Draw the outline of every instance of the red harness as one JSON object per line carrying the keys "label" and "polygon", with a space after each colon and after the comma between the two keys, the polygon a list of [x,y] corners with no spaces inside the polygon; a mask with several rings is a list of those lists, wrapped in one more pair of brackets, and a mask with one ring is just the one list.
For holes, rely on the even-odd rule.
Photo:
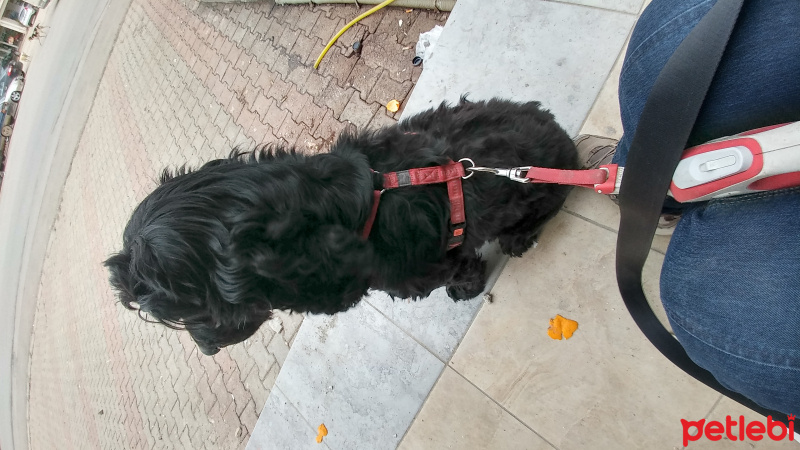
{"label": "red harness", "polygon": [[448,239],[448,250],[455,248],[463,243],[465,226],[464,199],[461,180],[465,175],[465,168],[460,162],[451,162],[445,165],[432,167],[410,169],[403,171],[382,174],[383,181],[383,190],[375,190],[373,194],[373,204],[371,212],[362,232],[362,236],[365,240],[369,235],[376,216],[381,194],[384,190],[408,186],[443,183],[447,184],[448,193],[450,204],[450,233]]}
{"label": "red harness", "polygon": [[463,243],[465,226],[464,198],[461,181],[465,177],[466,169],[471,172],[486,172],[505,177],[521,183],[551,183],[591,188],[602,194],[617,194],[619,187],[622,169],[614,164],[602,166],[598,169],[586,170],[566,170],[527,166],[507,169],[478,167],[468,158],[461,159],[474,165],[465,169],[461,162],[451,162],[442,166],[418,168],[382,174],[382,190],[373,191],[373,206],[362,233],[364,240],[368,237],[376,217],[381,194],[383,190],[416,185],[447,183],[450,206],[450,234],[448,238],[448,250],[455,248]]}

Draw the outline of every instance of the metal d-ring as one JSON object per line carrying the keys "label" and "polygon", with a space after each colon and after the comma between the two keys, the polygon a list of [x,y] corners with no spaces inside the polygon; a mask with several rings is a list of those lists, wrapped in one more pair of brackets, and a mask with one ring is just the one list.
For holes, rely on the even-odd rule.
{"label": "metal d-ring", "polygon": [[[462,158],[457,161],[460,163],[464,163],[462,162],[467,161],[472,164],[471,168],[476,166],[476,165],[472,159],[468,158]],[[470,172],[469,175],[464,176],[461,178],[465,180],[467,179],[474,175],[474,171],[469,171],[469,167],[465,169]]]}

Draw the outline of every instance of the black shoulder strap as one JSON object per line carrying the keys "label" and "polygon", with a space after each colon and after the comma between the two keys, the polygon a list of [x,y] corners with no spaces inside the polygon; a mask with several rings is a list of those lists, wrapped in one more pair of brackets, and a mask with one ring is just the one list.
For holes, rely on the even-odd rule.
{"label": "black shoulder strap", "polygon": [[642,270],[650,249],[664,200],[674,172],[679,162],[743,4],[743,0],[719,0],[678,47],[660,73],[645,104],[627,159],[619,197],[621,216],[617,245],[616,267],[618,284],[624,301],[634,320],[645,335],[670,361],[701,382],[761,414],[770,415],[777,420],[786,420],[786,415],[760,407],[751,400],[722,386],[710,373],[693,362],[680,344],[661,324],[647,302],[641,283]]}

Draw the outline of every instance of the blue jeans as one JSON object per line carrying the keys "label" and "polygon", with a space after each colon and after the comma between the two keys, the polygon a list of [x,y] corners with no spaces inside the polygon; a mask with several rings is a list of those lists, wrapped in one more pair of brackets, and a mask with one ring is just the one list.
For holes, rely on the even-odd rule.
{"label": "blue jeans", "polygon": [[[676,335],[692,360],[711,372],[723,385],[746,396],[765,407],[787,413],[800,414],[800,189],[796,188],[684,206],[668,199],[664,210],[680,209],[683,215],[673,235],[661,273],[661,298]],[[689,141],[690,146],[731,134],[778,123],[800,121],[800,33],[796,33],[800,17],[800,3],[796,0],[749,1],[745,4]],[[613,161],[623,165],[640,115],[655,78],[676,47],[714,4],[714,0],[654,0],[642,15],[632,35],[621,74],[619,93],[624,134]]]}

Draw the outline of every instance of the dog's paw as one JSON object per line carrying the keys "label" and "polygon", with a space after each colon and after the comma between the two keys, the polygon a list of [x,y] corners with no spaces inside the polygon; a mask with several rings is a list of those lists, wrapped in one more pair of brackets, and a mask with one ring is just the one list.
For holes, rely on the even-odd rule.
{"label": "dog's paw", "polygon": [[479,282],[473,282],[469,283],[465,283],[449,285],[446,287],[446,291],[449,297],[455,301],[469,300],[477,297],[484,291],[484,284]]}
{"label": "dog's paw", "polygon": [[498,240],[502,253],[514,257],[520,257],[527,251],[538,244],[537,240],[538,236],[536,235],[532,236],[516,235],[506,235],[504,236],[500,236]]}

